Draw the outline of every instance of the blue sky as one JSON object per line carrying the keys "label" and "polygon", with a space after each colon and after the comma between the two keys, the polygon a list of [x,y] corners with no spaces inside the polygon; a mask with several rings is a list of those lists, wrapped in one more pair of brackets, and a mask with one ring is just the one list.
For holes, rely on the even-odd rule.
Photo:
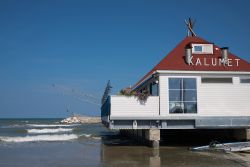
{"label": "blue sky", "polygon": [[[197,35],[220,46],[230,46],[230,51],[242,58],[250,62],[250,53],[249,49],[250,39],[250,0],[213,0],[209,1],[191,0],[187,1],[175,0],[156,1],[126,0],[98,0],[42,0],[38,1],[30,0],[0,0],[0,109],[0,118],[13,117],[67,117],[66,106],[70,106],[70,110],[77,113],[89,115],[100,115],[99,106],[77,100],[72,94],[67,94],[64,90],[75,89],[81,92],[101,97],[107,81],[110,79],[113,87],[112,93],[117,93],[121,88],[132,85],[154,66],[186,36],[187,30],[183,20],[191,17],[197,20],[195,28]],[[55,89],[52,84],[61,85],[60,89]]]}

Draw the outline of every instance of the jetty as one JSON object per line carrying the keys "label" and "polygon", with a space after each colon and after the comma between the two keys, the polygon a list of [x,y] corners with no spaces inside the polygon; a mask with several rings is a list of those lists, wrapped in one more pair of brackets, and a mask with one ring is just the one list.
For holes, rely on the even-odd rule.
{"label": "jetty", "polygon": [[81,116],[73,116],[66,118],[59,122],[61,123],[70,124],[79,123],[86,124],[101,123],[101,118],[99,117]]}

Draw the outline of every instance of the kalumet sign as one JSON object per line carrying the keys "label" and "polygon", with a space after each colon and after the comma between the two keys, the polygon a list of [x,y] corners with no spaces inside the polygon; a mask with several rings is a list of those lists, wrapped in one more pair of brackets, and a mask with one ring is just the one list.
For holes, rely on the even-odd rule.
{"label": "kalumet sign", "polygon": [[[185,48],[185,60],[188,65],[197,66],[205,66],[209,67],[222,66],[226,66],[230,67],[234,66],[238,67],[239,65],[240,59],[238,58],[229,58],[229,54],[228,47],[219,48],[215,47],[216,52],[217,51],[220,51],[220,57],[214,57],[214,48],[213,44],[187,44]],[[198,57],[198,55],[202,55],[202,59],[201,57]]]}
{"label": "kalumet sign", "polygon": [[230,67],[235,66],[239,66],[240,59],[227,59],[227,60],[220,58],[194,58],[194,56],[191,56],[190,61],[188,63],[189,65],[198,66],[226,66]]}

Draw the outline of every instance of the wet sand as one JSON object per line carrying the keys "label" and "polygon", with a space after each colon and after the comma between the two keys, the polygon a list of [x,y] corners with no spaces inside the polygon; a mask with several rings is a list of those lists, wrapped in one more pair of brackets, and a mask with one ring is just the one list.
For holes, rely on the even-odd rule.
{"label": "wet sand", "polygon": [[182,167],[202,167],[206,166],[221,167],[235,167],[250,166],[249,160],[250,156],[249,154],[231,154],[233,153],[228,154],[217,152],[190,152],[187,148],[165,147],[161,147],[160,150],[155,150],[147,148],[139,147],[104,147],[103,150],[103,156],[104,154],[103,162],[104,166],[137,166],[144,167],[142,166],[157,167],[163,166]]}

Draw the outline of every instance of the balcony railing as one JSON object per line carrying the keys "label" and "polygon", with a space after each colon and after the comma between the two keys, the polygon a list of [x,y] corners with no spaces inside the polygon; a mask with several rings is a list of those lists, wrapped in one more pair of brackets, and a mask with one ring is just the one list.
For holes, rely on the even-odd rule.
{"label": "balcony railing", "polygon": [[102,120],[104,121],[108,121],[107,119],[114,117],[124,117],[128,118],[139,117],[150,117],[159,116],[159,96],[149,96],[147,100],[144,102],[140,101],[137,97],[132,96],[130,97],[125,96],[111,95],[103,105],[102,108]]}

